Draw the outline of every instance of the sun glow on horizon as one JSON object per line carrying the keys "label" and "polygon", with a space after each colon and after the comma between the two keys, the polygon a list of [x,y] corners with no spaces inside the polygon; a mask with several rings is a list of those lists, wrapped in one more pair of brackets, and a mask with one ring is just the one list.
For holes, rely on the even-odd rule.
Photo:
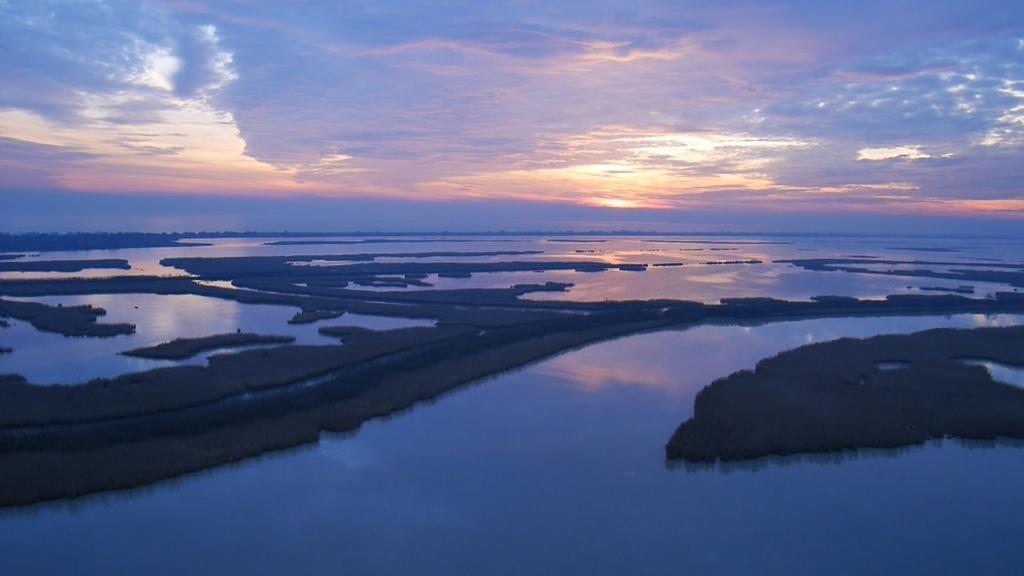
{"label": "sun glow on horizon", "polygon": [[633,209],[643,207],[641,204],[634,200],[622,198],[595,198],[590,202],[594,205],[610,208],[625,209]]}
{"label": "sun glow on horizon", "polygon": [[[440,202],[493,200],[624,209],[746,209],[956,213],[1024,218],[1020,157],[1024,156],[1024,73],[1019,34],[967,27],[954,38],[896,41],[868,50],[850,50],[873,31],[879,13],[859,23],[815,26],[788,11],[738,11],[710,6],[683,13],[644,5],[664,23],[656,29],[643,19],[606,25],[572,9],[528,18],[517,12],[497,20],[474,8],[461,8],[458,26],[444,6],[411,22],[402,10],[381,12],[311,3],[307,14],[260,2],[244,20],[217,0],[197,11],[176,3],[51,5],[40,0],[46,10],[30,11],[0,2],[0,36],[16,57],[0,65],[4,80],[0,93],[0,190],[55,189],[77,192],[396,199]],[[360,21],[390,33],[368,39]],[[311,18],[330,19],[336,27],[313,26]]]}

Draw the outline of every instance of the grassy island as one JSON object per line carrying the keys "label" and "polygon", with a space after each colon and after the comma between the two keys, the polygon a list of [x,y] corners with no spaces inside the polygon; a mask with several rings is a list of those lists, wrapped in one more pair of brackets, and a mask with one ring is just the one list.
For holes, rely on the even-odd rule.
{"label": "grassy island", "polygon": [[96,336],[103,337],[134,333],[136,326],[129,324],[110,324],[98,323],[97,319],[107,313],[104,309],[86,305],[62,307],[33,302],[23,302],[0,299],[0,317],[8,317],[29,322],[38,330],[57,333],[67,336]]}
{"label": "grassy island", "polygon": [[676,430],[666,447],[667,457],[695,462],[750,459],[766,456],[839,451],[861,448],[892,448],[922,443],[929,439],[950,436],[968,439],[1024,438],[1024,389],[994,381],[984,367],[966,364],[962,359],[982,359],[1024,367],[1024,326],[1000,328],[936,329],[905,335],[887,335],[864,339],[847,338],[797,348],[759,362],[754,371],[741,371],[714,382],[696,396],[693,416]]}

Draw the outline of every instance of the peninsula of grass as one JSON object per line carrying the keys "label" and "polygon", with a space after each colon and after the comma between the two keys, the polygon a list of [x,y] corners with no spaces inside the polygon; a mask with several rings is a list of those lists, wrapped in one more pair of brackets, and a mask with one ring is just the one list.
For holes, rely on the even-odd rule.
{"label": "peninsula of grass", "polygon": [[295,338],[291,336],[264,335],[249,333],[237,332],[194,338],[180,338],[152,346],[125,351],[121,355],[152,359],[179,360],[190,358],[202,352],[219,349],[239,347],[262,344],[285,344],[294,342]]}
{"label": "peninsula of grass", "polygon": [[0,261],[0,272],[78,272],[90,269],[107,269],[130,270],[131,267],[126,259],[84,259],[82,260],[39,260],[35,261],[27,260]]}
{"label": "peninsula of grass", "polygon": [[678,427],[666,446],[667,458],[703,462],[755,459],[766,456],[843,451],[864,448],[896,448],[950,436],[966,439],[1024,438],[1024,389],[994,381],[985,368],[964,363],[963,358],[982,358],[1009,365],[1024,366],[1024,326],[998,328],[936,329],[905,335],[888,335],[862,339],[847,338],[801,347],[758,362],[754,371],[744,370],[714,382],[696,395],[693,417]]}
{"label": "peninsula of grass", "polygon": [[955,287],[933,286],[922,286],[918,287],[919,290],[927,292],[943,292],[961,294],[967,295],[975,293],[975,288],[972,286],[963,285]]}

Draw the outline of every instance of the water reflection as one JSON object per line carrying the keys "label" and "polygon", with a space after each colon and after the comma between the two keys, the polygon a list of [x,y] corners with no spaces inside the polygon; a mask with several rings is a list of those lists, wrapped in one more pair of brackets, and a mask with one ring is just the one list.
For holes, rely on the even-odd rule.
{"label": "water reflection", "polygon": [[324,322],[326,324],[342,326],[350,326],[366,328],[372,330],[388,330],[412,327],[428,327],[436,325],[436,320],[376,316],[350,313],[346,312],[339,318]]}
{"label": "water reflection", "polygon": [[[684,472],[666,467],[663,446],[673,429],[690,413],[694,395],[710,381],[807,340],[974,324],[972,315],[944,317],[868,318],[809,320],[757,326],[710,326],[638,335],[585,348],[460,390],[432,404],[364,425],[356,434],[323,436],[318,445],[121,495],[85,499],[72,507],[47,506],[20,513],[0,513],[4,573],[116,573],[179,574],[184,571],[278,573],[299,568],[310,574],[335,574],[340,566],[359,574],[670,573],[683,568],[700,573],[859,574],[875,572],[880,558],[900,573],[1014,573],[1024,558],[1015,535],[1024,501],[1016,482],[1024,473],[1019,451],[1002,448],[983,450],[952,441],[896,452],[843,454],[814,458],[769,459],[749,465]],[[1021,316],[1000,316],[992,322],[1022,323]],[[106,554],[110,542],[119,542],[118,554]],[[47,553],[59,545],[62,555]]]}
{"label": "water reflection", "polygon": [[[533,274],[511,273],[477,274],[467,279],[431,278],[430,282],[441,288],[507,287],[515,283],[557,281],[577,283],[568,293],[537,293],[528,298],[581,300],[677,298],[714,302],[723,297],[772,296],[802,300],[822,293],[874,298],[896,293],[922,293],[921,287],[956,289],[964,282],[956,280],[810,271],[774,262],[783,259],[817,257],[866,257],[938,260],[971,263],[983,259],[1014,260],[1024,248],[1019,241],[977,240],[955,253],[910,255],[904,250],[925,247],[935,239],[921,239],[916,246],[899,246],[857,238],[817,237],[788,238],[784,240],[721,237],[687,238],[685,244],[674,243],[677,237],[647,238],[610,237],[577,239],[603,242],[551,242],[537,235],[499,238],[470,238],[402,237],[399,243],[380,242],[381,238],[342,238],[346,240],[373,240],[368,244],[335,244],[267,245],[269,238],[209,239],[210,246],[176,247],[31,254],[25,260],[60,259],[125,258],[133,268],[127,274],[182,275],[184,271],[159,264],[160,259],[170,257],[202,257],[373,254],[396,254],[414,252],[475,252],[495,250],[497,241],[501,250],[543,252],[513,256],[458,258],[464,262],[512,260],[602,260],[614,263],[684,263],[679,267],[650,267],[645,273],[613,271],[588,274],[560,271]],[[0,278],[99,276],[110,275],[108,270],[87,270],[80,273],[0,273]],[[1006,284],[974,282],[975,296],[984,296],[1009,288]],[[708,261],[760,259],[761,264],[705,265]],[[384,257],[381,262],[409,261],[406,257]],[[453,260],[449,258],[424,258],[420,262]]]}
{"label": "water reflection", "polygon": [[622,364],[610,365],[606,363],[594,364],[587,357],[579,358],[573,355],[563,356],[547,362],[537,367],[541,373],[570,381],[584,391],[598,393],[611,386],[641,386],[661,389],[667,391],[675,391],[675,382],[666,375],[663,370],[650,364],[638,365],[630,360],[636,357],[615,351],[608,361],[620,360]]}
{"label": "water reflection", "polygon": [[960,360],[965,364],[983,367],[994,381],[1022,388],[1024,388],[1024,367],[1005,364],[991,360],[983,359],[966,358]]}
{"label": "water reflection", "polygon": [[159,360],[122,356],[120,352],[153,345],[178,338],[198,337],[239,331],[295,337],[297,344],[337,344],[337,339],[322,336],[317,330],[324,325],[351,325],[375,330],[434,325],[435,320],[382,317],[346,313],[339,318],[308,324],[289,324],[296,308],[283,306],[242,304],[234,301],[193,295],[167,295],[135,294],[101,295],[48,297],[24,299],[64,306],[87,304],[103,308],[108,312],[100,322],[135,324],[137,328],[135,334],[104,338],[71,338],[51,333],[39,332],[26,322],[14,320],[9,328],[0,331],[0,347],[12,347],[13,353],[0,355],[0,373],[16,373],[27,377],[30,382],[41,384],[78,384],[94,378],[115,376],[126,373],[182,364],[205,365],[209,357],[227,350],[208,350],[184,360]]}
{"label": "water reflection", "polygon": [[874,363],[875,367],[881,371],[888,371],[904,369],[909,367],[911,363],[904,361],[879,361]]}
{"label": "water reflection", "polygon": [[[676,426],[691,415],[694,396],[708,383],[768,356],[810,342],[949,326],[967,327],[1021,324],[1017,315],[811,319],[763,325],[717,325],[640,335],[584,348],[465,388],[344,435],[324,435],[319,443],[141,489],[0,514],[0,574],[91,573],[280,573],[337,574],[339,567],[356,574],[670,573],[682,570],[718,574],[860,574],[877,572],[880,558],[893,573],[1017,573],[1024,557],[1017,537],[1024,497],[1018,486],[1024,467],[1020,452],[997,443],[935,442],[906,450],[763,459],[752,463],[695,468],[666,465],[663,446]],[[697,261],[742,254],[764,258],[766,265],[655,267],[646,272],[481,274],[469,279],[430,279],[446,287],[489,286],[560,279],[578,283],[569,297],[585,299],[668,296],[706,300],[742,295],[802,298],[824,293],[876,296],[913,290],[906,279],[811,272],[768,263],[769,259],[866,253],[885,256],[887,245],[851,239],[819,239],[714,252],[720,244],[687,246],[707,251],[663,251],[635,239],[609,238],[607,243],[549,243],[536,238],[511,238],[501,249],[543,249],[542,258],[593,258]],[[118,356],[119,351],[178,337],[239,330],[296,336],[303,343],[325,342],[314,325],[288,325],[294,308],[249,305],[191,296],[118,295],[44,299],[51,303],[89,303],[107,308],[105,321],[137,323],[136,335],[106,339],[71,339],[39,333],[21,321],[0,332],[0,345],[15,348],[15,354],[0,356],[0,372],[24,372],[43,382],[68,382],[139,369],[148,361]],[[172,274],[156,262],[166,256],[326,254],[368,251],[362,246],[263,246],[260,240],[219,239],[206,248],[50,254],[46,258],[126,257],[140,270]],[[1018,244],[967,248],[956,257],[1014,257]],[[467,241],[414,245],[416,250],[481,249]],[[326,323],[382,328],[376,321],[347,315]],[[379,244],[372,252],[410,252],[410,244]]]}
{"label": "water reflection", "polygon": [[934,440],[921,445],[882,449],[862,449],[822,453],[808,454],[776,455],[741,461],[722,461],[711,463],[700,463],[666,460],[665,464],[667,469],[673,471],[680,470],[695,474],[714,472],[725,474],[741,472],[760,472],[769,467],[803,465],[808,464],[820,466],[836,466],[864,459],[894,459],[902,457],[926,446],[937,448],[943,445],[943,440]]}
{"label": "water reflection", "polygon": [[822,453],[767,456],[750,460],[732,461],[720,461],[712,463],[700,463],[671,460],[665,460],[666,469],[696,474],[712,472],[726,474],[741,472],[759,472],[771,467],[809,464],[820,466],[840,466],[854,461],[875,459],[894,460],[923,449],[931,449],[936,450],[944,448],[978,450],[990,450],[998,448],[1024,449],[1024,440],[1007,438],[998,438],[986,440],[953,438],[933,438],[921,444],[901,447],[881,449],[868,448]]}

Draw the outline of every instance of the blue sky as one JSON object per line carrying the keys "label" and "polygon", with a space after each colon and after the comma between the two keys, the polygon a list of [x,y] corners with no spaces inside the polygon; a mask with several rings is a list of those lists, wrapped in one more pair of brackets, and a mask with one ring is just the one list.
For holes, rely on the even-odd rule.
{"label": "blue sky", "polygon": [[0,0],[0,204],[11,216],[1,226],[8,229],[188,227],[200,217],[207,227],[391,228],[702,227],[728,228],[845,226],[887,229],[891,222],[973,223],[964,229],[1016,230],[1024,215],[1024,6],[1019,2],[427,2],[252,2],[248,1],[60,2]]}

